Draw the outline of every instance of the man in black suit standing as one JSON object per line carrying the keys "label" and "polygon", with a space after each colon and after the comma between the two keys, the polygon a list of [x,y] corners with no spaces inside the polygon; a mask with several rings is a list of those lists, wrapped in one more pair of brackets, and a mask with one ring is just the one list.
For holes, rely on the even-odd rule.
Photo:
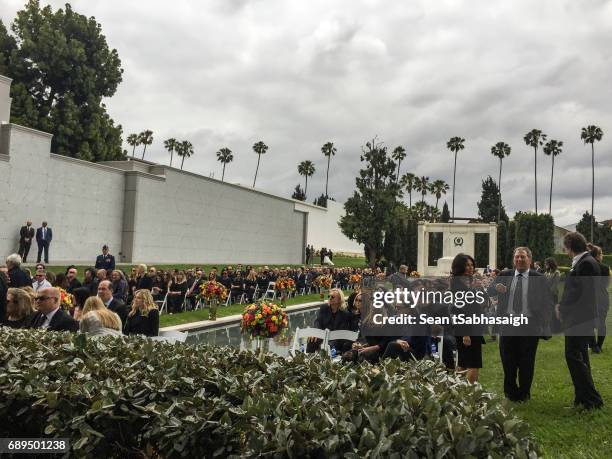
{"label": "man in black suit standing", "polygon": [[102,248],[102,254],[97,256],[95,266],[96,269],[105,269],[109,275],[115,268],[115,260],[114,256],[109,253],[109,247],[105,244]]}
{"label": "man in black suit standing", "polygon": [[522,315],[526,316],[529,324],[519,327],[509,327],[500,330],[499,348],[504,374],[504,391],[506,398],[512,401],[521,402],[529,400],[531,396],[530,391],[533,379],[538,342],[540,336],[548,335],[548,331],[552,314],[552,296],[546,282],[545,276],[531,268],[532,258],[531,250],[527,247],[517,247],[514,251],[513,261],[514,269],[508,269],[501,272],[489,288],[487,293],[491,296],[498,298],[497,316]]}
{"label": "man in black suit standing", "polygon": [[592,339],[594,331],[595,320],[597,316],[597,290],[596,285],[600,270],[598,263],[587,250],[587,242],[583,235],[577,232],[573,232],[565,235],[563,243],[565,250],[572,259],[572,267],[566,276],[565,285],[561,302],[556,307],[557,317],[561,322],[565,335],[565,357],[575,390],[574,406],[586,409],[602,408],[603,400],[595,388],[591,372],[588,350],[588,346]]}
{"label": "man in black suit standing", "polygon": [[26,225],[21,227],[20,232],[19,249],[18,253],[22,258],[23,263],[27,263],[27,256],[28,256],[32,241],[35,235],[35,231],[30,220],[26,221]]}
{"label": "man in black suit standing", "polygon": [[41,263],[41,256],[44,249],[44,258],[45,264],[49,264],[49,249],[50,243],[53,237],[51,228],[47,226],[47,222],[43,220],[42,226],[36,230],[36,239],[38,247],[37,263]]}
{"label": "man in black suit standing", "polygon": [[121,301],[113,297],[113,291],[111,282],[107,280],[102,280],[98,285],[98,291],[97,289],[98,296],[104,303],[108,309],[116,313],[120,318],[122,323],[122,327],[124,326],[127,320],[128,310],[127,306]]}
{"label": "man in black suit standing", "polygon": [[40,290],[37,294],[36,300],[38,311],[34,316],[30,324],[30,328],[41,329],[45,329],[53,331],[67,331],[74,332],[78,331],[79,325],[71,316],[61,309],[60,304],[60,291],[56,288],[46,288]]}

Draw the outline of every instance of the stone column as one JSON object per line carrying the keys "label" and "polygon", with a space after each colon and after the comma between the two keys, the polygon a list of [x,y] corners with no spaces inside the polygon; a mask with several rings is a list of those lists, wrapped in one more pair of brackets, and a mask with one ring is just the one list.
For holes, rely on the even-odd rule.
{"label": "stone column", "polygon": [[497,223],[490,223],[489,232],[489,264],[492,268],[496,268],[497,258]]}
{"label": "stone column", "polygon": [[422,221],[418,223],[418,233],[417,256],[417,271],[423,275],[427,275],[426,268],[427,268],[428,252],[428,245],[427,230],[426,223]]}

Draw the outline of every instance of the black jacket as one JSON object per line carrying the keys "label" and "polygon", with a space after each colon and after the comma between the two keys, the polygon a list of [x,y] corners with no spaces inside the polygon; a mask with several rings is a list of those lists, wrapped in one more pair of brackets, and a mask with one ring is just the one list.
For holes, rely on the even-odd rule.
{"label": "black jacket", "polygon": [[9,288],[19,288],[28,286],[31,287],[32,285],[32,279],[28,276],[26,272],[17,267],[14,267],[8,271],[9,283]]}
{"label": "black jacket", "polygon": [[594,325],[594,321],[597,316],[597,290],[596,286],[597,276],[600,276],[601,271],[597,261],[590,254],[585,253],[578,261],[574,267],[566,274],[565,282],[565,286],[560,304],[561,323],[566,335],[583,336],[589,336],[593,334]]}
{"label": "black jacket", "polygon": [[331,307],[327,304],[321,305],[314,323],[314,328],[325,329],[329,329],[330,331],[339,330],[351,330],[351,319],[349,314],[347,311],[339,309],[335,314],[332,314]]}
{"label": "black jacket", "polygon": [[[530,334],[532,333],[536,336],[550,335],[550,326],[554,311],[553,299],[549,284],[545,276],[533,269],[529,269],[528,274],[529,279],[528,286],[527,299],[529,311],[533,315],[529,319],[528,329]],[[510,291],[514,277],[515,269],[508,269],[501,272],[491,284],[487,291],[490,297],[497,297],[498,301],[497,312],[497,316],[506,316],[510,314],[509,307]],[[495,286],[500,283],[506,287],[506,293],[498,293]],[[527,329],[512,330],[520,335],[526,335]]]}
{"label": "black jacket", "polygon": [[[28,227],[26,226],[22,226],[20,230],[20,243],[24,243],[31,243],[35,235],[35,230],[32,226]],[[27,242],[25,240],[25,239],[29,239],[29,241]]]}
{"label": "black jacket", "polygon": [[[53,316],[50,323],[49,327],[46,329],[53,331],[65,331],[76,332],[79,328],[79,324],[68,314],[60,308]],[[30,328],[41,328],[41,324],[38,323],[42,314],[41,312],[37,312],[32,318]]]}
{"label": "black jacket", "polygon": [[107,305],[108,309],[117,314],[121,320],[123,326],[126,324],[128,312],[129,312],[127,306],[121,301],[115,298],[113,298],[111,302]]}
{"label": "black jacket", "polygon": [[115,259],[113,255],[109,254],[105,255],[102,254],[97,256],[95,266],[96,269],[105,269],[107,272],[115,269]]}

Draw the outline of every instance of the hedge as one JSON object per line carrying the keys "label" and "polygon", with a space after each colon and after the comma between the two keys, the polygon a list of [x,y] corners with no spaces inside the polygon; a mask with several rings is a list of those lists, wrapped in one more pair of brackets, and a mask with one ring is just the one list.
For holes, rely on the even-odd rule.
{"label": "hedge", "polygon": [[[555,253],[554,257],[559,267],[560,266],[571,266],[571,261],[570,257],[566,254],[560,253]],[[605,264],[609,266],[612,266],[612,254],[608,254],[603,256],[603,261],[602,259],[603,264]]]}
{"label": "hedge", "polygon": [[271,354],[260,355],[232,348],[156,342],[143,338],[118,339],[111,337],[92,339],[82,335],[26,330],[2,330],[0,337],[0,437],[70,437],[73,456],[128,457],[350,457],[535,457],[540,455],[526,424],[508,411],[506,404],[477,385],[470,385],[432,361],[405,363],[390,360],[378,366],[335,364],[325,357],[301,355],[291,361]]}

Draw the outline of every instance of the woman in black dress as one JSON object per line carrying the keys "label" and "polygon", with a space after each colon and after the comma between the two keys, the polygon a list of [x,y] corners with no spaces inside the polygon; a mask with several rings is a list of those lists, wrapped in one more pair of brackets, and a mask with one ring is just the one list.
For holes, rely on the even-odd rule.
{"label": "woman in black dress", "polygon": [[257,284],[257,276],[254,269],[250,269],[246,277],[244,282],[245,286],[245,291],[247,298],[247,302],[252,302]]}
{"label": "woman in black dress", "polygon": [[[482,335],[482,327],[475,325],[460,325],[455,328],[458,358],[457,372],[466,372],[467,380],[471,383],[478,382],[479,370],[482,366],[482,345],[485,341]],[[451,290],[454,296],[461,292],[465,297],[465,292],[475,292],[483,288],[473,277],[475,270],[475,262],[471,256],[464,254],[458,254],[454,259],[451,266]],[[456,316],[461,313],[467,317],[481,316],[484,306],[476,301],[471,301],[460,307],[457,303],[451,308],[451,312]]]}
{"label": "woman in black dress", "polygon": [[137,290],[134,295],[134,299],[124,327],[124,334],[129,335],[138,334],[148,336],[158,336],[159,332],[159,312],[151,294],[150,290]]}
{"label": "woman in black dress", "polygon": [[188,285],[184,271],[179,271],[175,278],[168,283],[168,297],[167,299],[169,312],[173,313],[176,312],[180,312],[181,307],[184,301],[186,293],[188,289]]}

